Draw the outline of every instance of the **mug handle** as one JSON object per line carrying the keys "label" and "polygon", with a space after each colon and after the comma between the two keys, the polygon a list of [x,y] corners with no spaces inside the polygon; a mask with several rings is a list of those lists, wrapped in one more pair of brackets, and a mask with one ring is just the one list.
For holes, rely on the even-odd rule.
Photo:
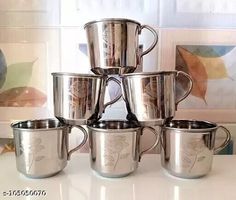
{"label": "mug handle", "polygon": [[151,27],[147,25],[142,25],[140,28],[139,34],[141,33],[142,29],[146,28],[147,29],[154,35],[154,40],[152,44],[151,44],[149,48],[148,48],[140,54],[140,58],[142,57],[151,51],[156,45],[158,41],[158,35],[156,31]]}
{"label": "mug handle", "polygon": [[230,141],[231,139],[231,135],[229,130],[223,126],[218,126],[217,131],[219,128],[223,129],[224,133],[226,134],[226,138],[221,145],[215,148],[214,149],[214,154],[218,153],[220,151],[226,147]]}
{"label": "mug handle", "polygon": [[139,158],[139,162],[140,162],[142,155],[147,152],[151,150],[157,146],[159,142],[160,138],[160,134],[158,134],[156,130],[154,128],[147,126],[149,127],[143,127],[142,130],[142,135],[145,128],[150,130],[155,136],[155,142],[149,147],[141,152],[140,151]]}
{"label": "mug handle", "polygon": [[184,76],[189,80],[189,87],[185,94],[180,98],[177,100],[175,104],[176,104],[176,108],[177,106],[177,105],[189,95],[192,90],[193,86],[193,81],[191,77],[191,76],[186,73],[182,71],[177,71],[177,73],[176,77],[182,74]]}
{"label": "mug handle", "polygon": [[[122,94],[118,94],[114,99],[108,102],[104,105],[104,111],[106,107],[113,104],[119,100],[122,96]],[[109,77],[106,81],[106,84],[107,86],[109,81],[113,81],[116,82],[121,88],[121,82],[120,81],[113,77]]]}
{"label": "mug handle", "polygon": [[[72,125],[72,128],[75,127],[81,130],[84,136],[82,142],[77,146],[69,151],[67,155],[68,155],[67,158],[67,160],[70,160],[72,153],[73,153],[81,148],[86,142],[88,138],[88,136],[87,132],[83,127],[78,125],[74,125],[73,127]],[[71,128],[70,126],[69,128]]]}

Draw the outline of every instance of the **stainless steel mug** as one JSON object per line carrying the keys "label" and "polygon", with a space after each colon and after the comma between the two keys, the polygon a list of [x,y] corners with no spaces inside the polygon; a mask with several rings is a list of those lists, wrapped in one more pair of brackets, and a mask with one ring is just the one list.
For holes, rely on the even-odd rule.
{"label": "stainless steel mug", "polygon": [[55,119],[44,119],[40,120],[31,120],[23,121],[11,124],[13,131],[15,147],[16,162],[17,170],[23,174],[29,177],[34,178],[42,178],[52,176],[61,171],[67,164],[67,160],[69,160],[72,153],[81,148],[86,142],[88,136],[86,130],[79,126],[73,126],[80,129],[84,135],[81,143],[76,147],[69,151],[68,148],[69,138],[69,134],[71,130],[72,126],[65,125]]}
{"label": "stainless steel mug", "polygon": [[53,91],[54,111],[54,115],[61,121],[67,124],[74,125],[74,124],[79,125],[90,123],[99,119],[107,106],[112,104],[116,102],[122,95],[119,95],[109,102],[104,105],[104,101],[106,86],[110,80],[114,81],[119,84],[121,82],[112,77],[108,78],[107,76],[93,75],[87,74],[65,73],[60,73],[52,73],[53,79]]}
{"label": "stainless steel mug", "polygon": [[[162,167],[168,171],[172,175],[183,178],[195,178],[203,176],[209,173],[211,169],[212,165],[213,158],[213,154],[218,152],[224,148],[229,142],[231,137],[229,131],[224,127],[211,122],[206,121],[184,120],[172,120],[164,125],[162,129],[161,140],[162,147],[161,152],[161,159]],[[226,133],[226,138],[224,141],[219,147],[215,147],[215,139],[217,130],[221,128]]]}
{"label": "stainless steel mug", "polygon": [[[129,19],[113,18],[103,19],[89,22],[85,24],[84,29],[86,30],[88,43],[88,50],[92,71],[96,74],[114,74],[129,73],[133,72],[140,63],[141,58],[148,53],[154,48],[157,43],[158,39],[158,35],[154,29],[147,25],[142,25],[138,22]],[[153,34],[154,38],[153,42],[149,48],[144,51],[140,54],[139,47],[139,36],[143,29],[147,29]]]}
{"label": "stainless steel mug", "polygon": [[[90,158],[91,168],[95,171],[101,175],[105,177],[121,177],[126,176],[136,170],[141,157],[144,153],[154,148],[158,144],[159,138],[157,133],[154,128],[148,127],[141,127],[134,122],[114,120],[107,121],[99,121],[89,126],[88,126],[90,149]],[[140,149],[140,142],[142,133],[144,129],[148,129],[155,134],[156,139],[152,145],[148,148],[142,151]]]}
{"label": "stainless steel mug", "polygon": [[[163,71],[159,72],[124,74],[121,76],[122,82],[122,87],[128,113],[127,120],[134,119],[139,121],[141,125],[145,126],[145,125],[149,126],[162,125],[166,120],[174,117],[175,113],[178,103],[185,99],[189,94],[191,92],[193,83],[191,77],[187,74],[181,71]],[[186,78],[189,82],[188,87],[185,92],[180,98],[176,98],[176,78],[181,75]]]}

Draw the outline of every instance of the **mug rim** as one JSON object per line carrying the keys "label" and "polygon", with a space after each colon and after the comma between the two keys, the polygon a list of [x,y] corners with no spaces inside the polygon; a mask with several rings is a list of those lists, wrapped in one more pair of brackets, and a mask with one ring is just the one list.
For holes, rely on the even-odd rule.
{"label": "mug rim", "polygon": [[[20,121],[13,123],[10,125],[13,130],[17,130],[32,131],[37,131],[54,130],[58,130],[63,128],[70,127],[69,125],[64,124],[58,120],[53,118],[47,118],[43,119],[39,119],[29,120]],[[50,122],[50,121],[58,125],[59,126],[51,127],[36,128],[26,127],[28,128],[22,127],[22,128],[20,127],[16,127],[23,123],[27,125],[27,123],[33,122],[31,123],[40,122],[48,122],[46,121]]]}
{"label": "mug rim", "polygon": [[[106,132],[115,132],[119,131],[120,132],[124,132],[132,130],[137,130],[141,128],[141,127],[138,123],[134,121],[118,120],[100,120],[102,121],[98,121],[92,124],[87,125],[88,129],[99,131]],[[124,123],[130,125],[130,127],[126,128],[127,127],[121,128],[116,128],[118,127],[111,128],[95,127],[93,127],[93,125],[105,123],[110,123],[108,122],[113,123]]]}
{"label": "mug rim", "polygon": [[[204,132],[217,129],[218,127],[218,126],[215,122],[211,122],[206,120],[202,120],[188,119],[175,119],[177,120],[172,120],[164,124],[164,129],[173,130],[180,132]],[[208,127],[204,127],[202,128],[200,127],[196,128],[176,127],[171,127],[169,124],[173,122],[177,124],[178,123],[185,123],[187,126],[187,123],[191,125],[195,123],[196,124],[200,124],[208,125]]]}
{"label": "mug rim", "polygon": [[121,22],[130,23],[134,23],[140,26],[142,25],[139,23],[139,22],[132,19],[122,18],[100,18],[102,19],[94,20],[90,21],[84,24],[84,29],[91,25],[95,23],[104,22]]}
{"label": "mug rim", "polygon": [[68,77],[84,78],[100,78],[104,77],[103,75],[89,74],[81,73],[65,72],[54,72],[50,74],[54,77],[63,77],[68,76],[66,77],[70,76]]}

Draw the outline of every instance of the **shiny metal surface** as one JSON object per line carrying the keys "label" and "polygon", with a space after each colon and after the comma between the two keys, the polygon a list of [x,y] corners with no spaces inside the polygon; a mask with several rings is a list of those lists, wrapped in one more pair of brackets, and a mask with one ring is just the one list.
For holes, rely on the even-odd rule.
{"label": "shiny metal surface", "polygon": [[[162,146],[161,155],[161,161],[162,167],[166,169],[170,174],[183,178],[195,178],[203,176],[209,173],[212,166],[213,154],[223,149],[229,142],[231,138],[230,132],[226,128],[222,126],[218,126],[214,123],[205,121],[183,120],[172,120],[164,125],[161,136],[161,142]],[[215,141],[216,133],[219,128],[223,129],[223,130],[226,135],[226,139],[219,147],[215,147]]]}
{"label": "shiny metal surface", "polygon": [[[100,121],[88,127],[90,148],[90,158],[91,168],[95,171],[101,175],[105,177],[121,177],[126,176],[136,170],[138,166],[138,163],[143,153],[144,153],[152,149],[158,144],[159,138],[157,133],[154,128],[148,127],[142,127],[138,126],[135,122],[119,121]],[[140,149],[140,142],[142,133],[144,129],[148,129],[156,136],[156,140],[154,142],[149,148],[142,151]]]}
{"label": "shiny metal surface", "polygon": [[[93,21],[85,24],[84,28],[86,32],[87,36],[88,46],[88,50],[92,71],[96,74],[114,74],[129,73],[134,72],[137,66],[141,65],[141,59],[144,55],[148,53],[154,48],[157,43],[158,39],[158,35],[154,29],[147,25],[142,25],[135,21],[127,19],[113,18],[108,19],[102,19],[97,21]],[[154,38],[152,43],[149,48],[140,53],[139,48],[139,36],[143,29],[147,29],[153,34]]]}
{"label": "shiny metal surface", "polygon": [[[142,73],[124,74],[121,76],[122,82],[122,87],[128,113],[127,120],[133,119],[139,121],[141,125],[145,126],[145,125],[149,126],[160,125],[164,124],[165,121],[173,118],[178,104],[180,102],[188,96],[192,89],[192,81],[191,77],[187,74],[183,72],[179,71],[162,71],[164,72]],[[176,97],[176,78],[181,75],[188,79],[189,83],[188,88],[184,92],[186,93],[180,95],[180,99]]]}
{"label": "shiny metal surface", "polygon": [[79,125],[86,124],[99,119],[107,106],[112,104],[118,100],[121,95],[117,96],[111,101],[105,104],[104,105],[104,101],[106,86],[110,80],[114,81],[119,85],[119,81],[112,77],[108,78],[106,76],[92,75],[86,74],[64,73],[52,73],[53,77],[53,92],[54,110],[54,114],[59,120],[65,122],[63,123],[74,125],[74,124]]}
{"label": "shiny metal surface", "polygon": [[73,149],[69,151],[68,149],[69,137],[69,133],[72,127],[67,125],[63,124],[57,120],[53,119],[43,119],[41,120],[23,121],[12,124],[11,126],[13,130],[15,148],[16,162],[17,170],[25,175],[29,177],[36,178],[42,178],[52,176],[61,171],[67,164],[67,160],[69,160],[72,153],[80,148],[84,145],[87,140],[87,132],[83,128],[79,126],[74,126],[81,130],[84,135],[82,142],[78,146]]}

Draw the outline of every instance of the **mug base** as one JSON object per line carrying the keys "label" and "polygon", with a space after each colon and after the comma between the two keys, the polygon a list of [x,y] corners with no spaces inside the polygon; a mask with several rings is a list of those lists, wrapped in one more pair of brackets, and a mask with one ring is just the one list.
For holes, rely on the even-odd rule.
{"label": "mug base", "polygon": [[201,178],[207,175],[208,173],[201,174],[197,174],[193,175],[189,174],[177,173],[170,170],[168,170],[164,168],[163,169],[167,175],[169,175],[176,178],[185,179],[196,179]]}
{"label": "mug base", "polygon": [[139,121],[139,123],[140,125],[145,127],[146,126],[161,126],[165,124],[165,120],[164,119],[162,120],[148,121]]}
{"label": "mug base", "polygon": [[27,177],[27,178],[38,179],[48,178],[56,175],[60,173],[62,170],[58,171],[53,173],[41,175],[37,175],[27,174],[20,171],[18,172],[20,173]]}
{"label": "mug base", "polygon": [[138,120],[135,114],[131,113],[128,113],[126,117],[128,121],[132,121],[136,122],[141,126],[162,126],[167,122],[171,120],[172,120],[173,117],[167,117],[164,119],[160,118],[160,119],[142,120]]}
{"label": "mug base", "polygon": [[95,67],[90,70],[95,74],[99,75],[103,75],[118,74],[130,73],[134,72],[136,69],[137,68],[132,66],[118,67],[110,66],[106,66],[104,67]]}
{"label": "mug base", "polygon": [[120,178],[125,177],[133,173],[134,171],[122,174],[118,174],[104,173],[93,170],[92,170],[95,174],[101,176],[105,178]]}

